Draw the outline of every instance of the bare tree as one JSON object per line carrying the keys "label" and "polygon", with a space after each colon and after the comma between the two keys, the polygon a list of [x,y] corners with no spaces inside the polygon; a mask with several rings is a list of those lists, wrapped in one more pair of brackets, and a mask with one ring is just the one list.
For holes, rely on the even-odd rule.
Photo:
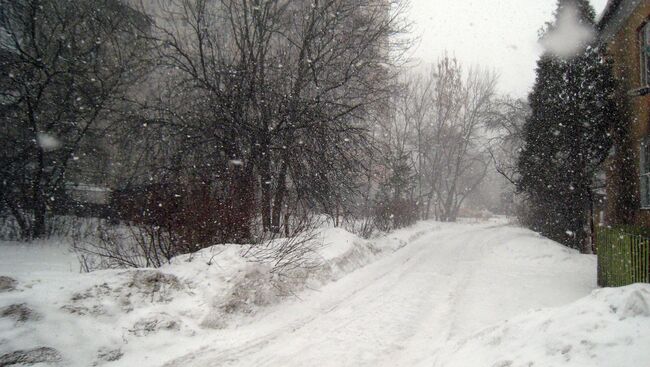
{"label": "bare tree", "polygon": [[[461,207],[469,195],[481,185],[489,167],[487,127],[494,112],[496,76],[476,68],[465,71],[455,59],[443,57],[431,69],[426,78],[419,75],[406,82],[401,94],[397,98],[397,113],[393,120],[386,123],[382,135],[385,140],[385,150],[393,159],[387,158],[387,162],[404,162],[413,173],[411,198],[417,202],[421,218],[428,218],[433,214],[438,220],[455,221]],[[408,188],[403,182],[399,187]]]}
{"label": "bare tree", "polygon": [[334,214],[351,191],[357,190],[357,173],[364,169],[362,158],[369,145],[369,113],[387,100],[395,72],[390,67],[395,34],[404,31],[400,16],[404,7],[397,2],[368,0],[355,3],[341,0],[292,1],[228,0],[214,1],[177,0],[160,2],[151,16],[157,19],[154,35],[166,79],[173,83],[174,98],[159,98],[156,104],[149,104],[146,119],[182,132],[176,135],[185,141],[178,144],[182,153],[197,152],[201,158],[178,158],[181,177],[200,173],[203,182],[222,187],[223,196],[229,196],[228,187],[250,186],[264,230],[279,232],[285,221],[281,219],[292,211],[291,205],[302,205]]}
{"label": "bare tree", "polygon": [[47,212],[60,198],[67,179],[68,168],[78,160],[86,140],[100,123],[107,124],[112,111],[120,103],[129,86],[134,84],[147,64],[142,61],[147,48],[141,34],[148,26],[148,19],[120,1],[60,0],[1,0],[0,5],[0,117],[3,121],[0,134],[2,154],[0,158],[0,186],[2,205],[8,209],[19,225],[24,238],[42,237],[45,233]]}
{"label": "bare tree", "polygon": [[[469,194],[475,190],[483,181],[489,166],[489,160],[486,149],[485,128],[493,106],[492,100],[495,96],[496,77],[489,73],[483,72],[478,69],[471,69],[464,75],[461,67],[454,62],[450,63],[443,60],[439,76],[444,79],[446,74],[457,75],[449,77],[461,81],[452,85],[438,103],[442,109],[452,111],[447,122],[439,123],[436,136],[435,147],[440,151],[442,156],[437,171],[440,180],[434,188],[437,206],[436,216],[442,221],[454,221],[458,215],[459,209]],[[446,103],[452,108],[445,107]]]}
{"label": "bare tree", "polygon": [[522,129],[526,118],[530,112],[530,108],[525,100],[515,99],[508,97],[497,99],[495,108],[489,121],[487,126],[491,134],[490,154],[496,169],[503,177],[511,183],[515,181],[517,160],[518,154],[523,144],[523,133]]}

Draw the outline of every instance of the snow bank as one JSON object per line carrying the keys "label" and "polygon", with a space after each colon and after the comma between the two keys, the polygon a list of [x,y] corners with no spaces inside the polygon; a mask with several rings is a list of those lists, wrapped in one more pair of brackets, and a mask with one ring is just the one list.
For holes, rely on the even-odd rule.
{"label": "snow bank", "polygon": [[196,344],[165,351],[166,359],[157,364],[150,360],[132,359],[126,355],[120,366],[142,365],[175,367],[186,366],[204,367],[224,365],[237,366],[324,366],[339,367],[380,366],[393,367],[432,366],[431,361],[441,347],[453,340],[459,340],[490,326],[534,309],[566,305],[590,294],[596,286],[596,264],[594,256],[580,254],[541,237],[531,231],[490,221],[478,224],[446,223],[423,223],[375,239],[371,247],[389,253],[363,268],[313,291],[298,294],[299,299],[287,300],[256,317],[255,322],[247,324],[233,323],[228,328],[206,335]]}
{"label": "snow bank", "polygon": [[63,244],[20,245],[6,242],[0,244],[0,274],[7,284],[0,293],[0,361],[31,360],[73,366],[101,365],[120,360],[125,356],[163,349],[182,339],[192,339],[204,333],[225,328],[233,323],[240,324],[269,305],[279,303],[284,297],[294,295],[306,288],[316,289],[375,260],[379,254],[396,250],[409,241],[399,237],[364,240],[340,228],[326,228],[319,234],[320,245],[312,256],[315,267],[311,269],[297,269],[282,276],[272,273],[272,264],[252,263],[242,256],[245,247],[238,245],[216,246],[172,259],[171,263],[158,269],[110,270],[79,274],[71,263],[72,255]]}
{"label": "snow bank", "polygon": [[[111,270],[82,274],[72,272],[60,245],[44,251],[51,259],[25,247],[0,244],[0,343],[0,365],[26,360],[47,365],[82,366],[163,366],[265,365],[290,366],[320,365],[341,366],[529,366],[597,366],[640,365],[628,362],[650,360],[644,345],[650,345],[648,329],[649,286],[599,290],[579,302],[595,288],[596,257],[580,254],[524,229],[505,225],[499,220],[477,224],[462,224],[425,222],[366,241],[340,228],[322,228],[310,269],[297,269],[281,276],[272,272],[273,264],[251,262],[241,255],[245,247],[238,245],[217,246],[179,257],[160,269]],[[3,258],[4,253],[19,262],[11,264]],[[501,324],[476,334],[478,330],[497,323]],[[534,311],[527,310],[566,305],[571,305]]]}
{"label": "snow bank", "polygon": [[27,243],[15,241],[0,241],[0,275],[13,275],[15,276],[23,274],[29,276],[39,272],[43,273],[52,272],[72,272],[77,273],[80,269],[79,263],[75,255],[70,249],[70,245],[62,240],[52,240],[48,241],[35,241],[31,243]]}
{"label": "snow bank", "polygon": [[448,367],[461,366],[490,366],[494,367],[545,366],[551,367],[562,366],[582,367],[613,366],[645,366],[650,362],[650,286],[639,284],[621,288],[598,289],[589,296],[563,307],[533,311],[493,327],[486,329],[459,342],[453,343],[437,353],[432,365]]}

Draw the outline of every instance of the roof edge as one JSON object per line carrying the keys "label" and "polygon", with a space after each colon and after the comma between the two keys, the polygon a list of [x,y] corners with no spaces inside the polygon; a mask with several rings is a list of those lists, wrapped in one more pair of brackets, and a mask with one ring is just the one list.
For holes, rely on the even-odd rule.
{"label": "roof edge", "polygon": [[604,11],[597,22],[596,27],[601,42],[607,42],[616,34],[643,1],[644,0],[609,0]]}
{"label": "roof edge", "polygon": [[605,8],[596,21],[596,26],[599,31],[603,30],[602,29],[608,22],[616,11],[622,1],[623,0],[608,0]]}

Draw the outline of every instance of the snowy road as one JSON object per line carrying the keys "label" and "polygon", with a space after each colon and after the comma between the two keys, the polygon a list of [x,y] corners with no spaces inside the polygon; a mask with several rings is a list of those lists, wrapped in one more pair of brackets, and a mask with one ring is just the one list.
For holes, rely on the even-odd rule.
{"label": "snowy road", "polygon": [[510,318],[530,309],[563,305],[589,294],[595,287],[595,258],[583,256],[538,237],[529,231],[509,226],[455,224],[434,228],[433,227],[403,248],[317,291],[310,291],[300,295],[301,299],[282,303],[252,322],[218,331],[189,348],[170,346],[171,355],[180,355],[165,366],[400,366],[429,365],[435,362],[436,350],[451,340],[468,335],[494,323]]}

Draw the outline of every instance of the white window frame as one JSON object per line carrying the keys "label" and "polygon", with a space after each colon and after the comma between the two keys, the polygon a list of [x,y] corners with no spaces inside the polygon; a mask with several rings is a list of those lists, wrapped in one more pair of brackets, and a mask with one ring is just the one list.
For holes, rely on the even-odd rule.
{"label": "white window frame", "polygon": [[640,144],[639,173],[639,183],[640,205],[640,209],[650,209],[650,137],[646,137]]}
{"label": "white window frame", "polygon": [[647,21],[641,28],[639,32],[639,40],[640,62],[640,79],[642,87],[650,86],[650,21]]}

